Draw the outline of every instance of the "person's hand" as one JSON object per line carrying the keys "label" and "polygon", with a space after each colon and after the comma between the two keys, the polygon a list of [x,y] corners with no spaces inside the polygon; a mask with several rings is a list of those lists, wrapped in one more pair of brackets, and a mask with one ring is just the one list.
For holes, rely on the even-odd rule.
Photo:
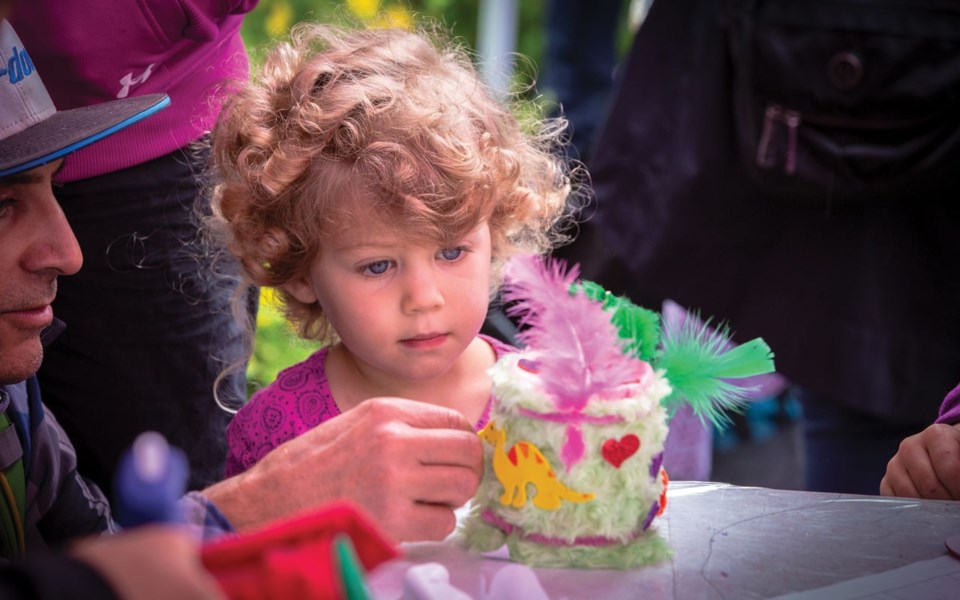
{"label": "person's hand", "polygon": [[394,398],[372,398],[275,449],[248,471],[210,487],[204,492],[238,529],[244,529],[337,499],[350,499],[372,518],[385,533],[397,541],[442,539],[454,529],[456,522],[454,510],[475,495],[482,473],[482,445],[470,423],[457,411],[416,401]]}
{"label": "person's hand", "polygon": [[920,433],[906,438],[901,442],[898,452],[888,463],[886,473],[880,484],[880,495],[946,500],[960,500],[960,425],[933,424]]}
{"label": "person's hand", "polygon": [[187,533],[173,526],[148,526],[113,536],[83,539],[73,546],[69,553],[72,557],[88,564],[101,574],[120,598],[135,600],[197,599],[220,600],[225,598],[215,580],[202,566],[198,542]]}

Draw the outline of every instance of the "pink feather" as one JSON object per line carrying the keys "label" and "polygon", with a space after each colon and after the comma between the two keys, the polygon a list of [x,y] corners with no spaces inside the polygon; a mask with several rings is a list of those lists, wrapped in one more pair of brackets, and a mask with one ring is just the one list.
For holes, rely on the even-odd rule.
{"label": "pink feather", "polygon": [[649,365],[625,354],[616,328],[600,303],[587,298],[581,291],[572,296],[569,289],[580,273],[575,265],[566,271],[564,262],[525,255],[513,258],[508,265],[505,275],[504,300],[517,303],[508,308],[509,315],[521,317],[520,340],[529,347],[544,352],[537,360],[538,370],[547,392],[552,395],[559,411],[580,411],[591,397],[612,398],[610,392],[623,385],[642,381],[649,372]]}

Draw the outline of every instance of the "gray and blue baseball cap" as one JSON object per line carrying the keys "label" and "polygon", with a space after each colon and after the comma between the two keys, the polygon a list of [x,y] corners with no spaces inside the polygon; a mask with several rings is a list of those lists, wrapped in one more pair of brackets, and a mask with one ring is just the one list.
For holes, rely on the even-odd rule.
{"label": "gray and blue baseball cap", "polygon": [[0,178],[41,166],[95,142],[139,121],[169,105],[170,101],[166,94],[154,94],[115,100],[65,111],[57,111],[26,50],[12,27],[5,19],[0,24]]}

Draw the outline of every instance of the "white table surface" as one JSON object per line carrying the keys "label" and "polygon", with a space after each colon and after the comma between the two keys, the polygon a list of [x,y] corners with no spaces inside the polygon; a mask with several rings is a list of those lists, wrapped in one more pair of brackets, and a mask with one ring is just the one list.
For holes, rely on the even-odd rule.
{"label": "white table surface", "polygon": [[[928,501],[868,496],[803,492],[732,486],[727,484],[677,481],[669,485],[667,511],[654,524],[673,549],[673,558],[659,565],[624,571],[538,568],[533,570],[547,597],[594,600],[632,598],[766,598],[823,587],[868,574],[885,572],[911,563],[946,556],[945,538],[960,534],[960,502]],[[368,583],[373,597],[386,600],[404,598],[403,578],[413,565],[436,562],[446,567],[451,585],[476,600],[494,597],[497,574],[513,567],[504,550],[491,556],[469,553],[450,541],[401,544],[402,558],[383,564],[369,574]],[[960,599],[960,581],[956,597]]]}

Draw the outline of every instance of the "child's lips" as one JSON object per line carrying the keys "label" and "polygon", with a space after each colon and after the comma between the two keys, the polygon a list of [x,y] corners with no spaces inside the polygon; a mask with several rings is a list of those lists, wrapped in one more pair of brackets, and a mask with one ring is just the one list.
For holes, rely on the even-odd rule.
{"label": "child's lips", "polygon": [[413,349],[431,349],[443,344],[449,335],[445,333],[428,333],[404,339],[399,342],[405,347]]}

